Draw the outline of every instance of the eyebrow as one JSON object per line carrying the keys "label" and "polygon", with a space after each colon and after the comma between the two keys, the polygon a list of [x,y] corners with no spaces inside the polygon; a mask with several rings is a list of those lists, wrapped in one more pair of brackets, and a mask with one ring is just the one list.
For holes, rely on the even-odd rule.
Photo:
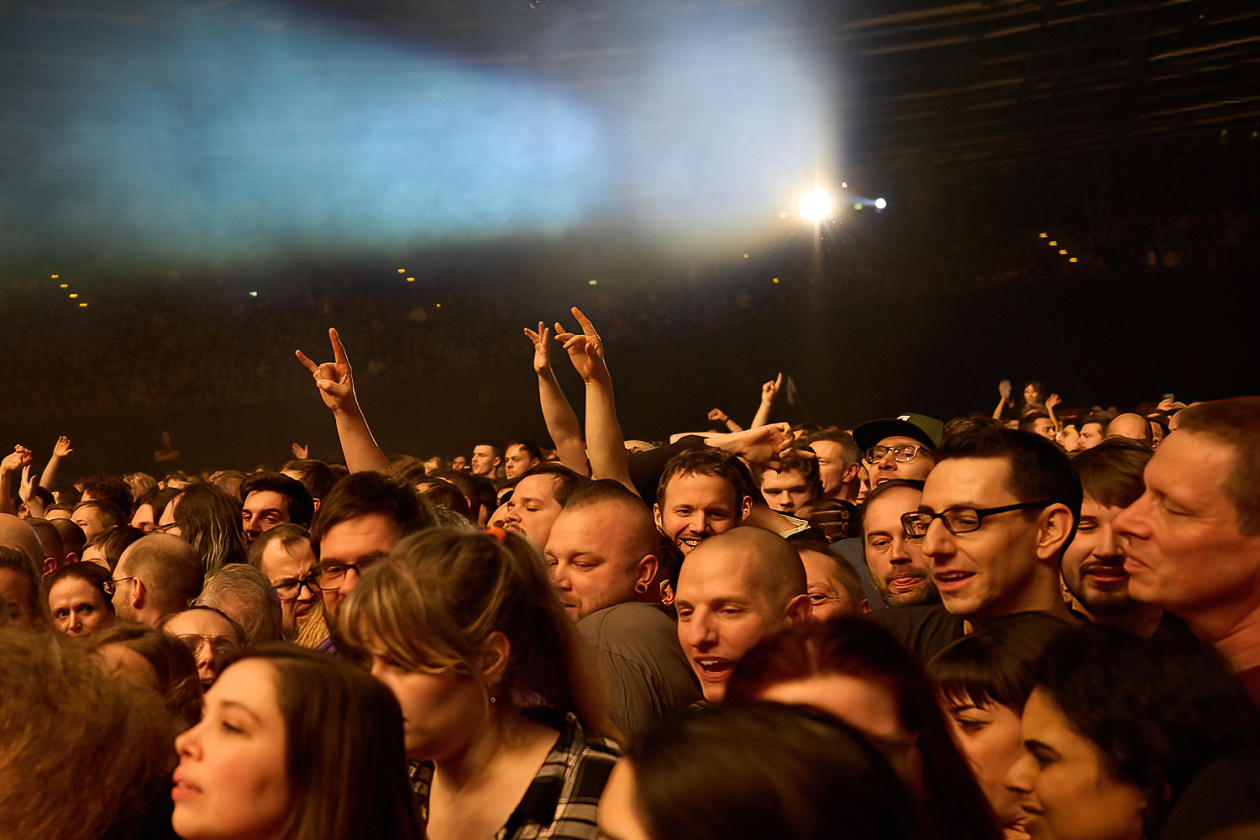
{"label": "eyebrow", "polygon": [[219,705],[225,708],[231,708],[240,710],[261,724],[262,720],[256,712],[242,702],[228,699],[230,700],[225,700],[219,701]]}

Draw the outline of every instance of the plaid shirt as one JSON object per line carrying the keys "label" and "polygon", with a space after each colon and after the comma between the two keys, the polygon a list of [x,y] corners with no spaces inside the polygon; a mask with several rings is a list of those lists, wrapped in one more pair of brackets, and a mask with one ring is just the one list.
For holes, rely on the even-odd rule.
{"label": "plaid shirt", "polygon": [[[496,840],[597,840],[599,835],[596,820],[598,802],[619,754],[618,747],[604,738],[586,738],[575,715],[566,712],[562,719],[558,713],[531,709],[530,716],[560,731],[559,737],[507,822],[495,833]],[[434,769],[432,762],[409,762],[409,775],[422,827],[427,824],[429,792]]]}

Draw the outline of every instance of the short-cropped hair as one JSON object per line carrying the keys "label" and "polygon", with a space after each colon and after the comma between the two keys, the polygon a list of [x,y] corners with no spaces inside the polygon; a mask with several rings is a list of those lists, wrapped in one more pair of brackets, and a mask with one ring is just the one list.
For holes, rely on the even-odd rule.
{"label": "short-cropped hair", "polygon": [[1128,507],[1145,492],[1144,471],[1153,454],[1152,448],[1146,443],[1122,437],[1109,437],[1091,449],[1083,450],[1074,456],[1071,462],[1081,481],[1084,495],[1107,507]]}
{"label": "short-cropped hair", "polygon": [[311,530],[312,545],[318,557],[320,543],[327,530],[336,524],[369,514],[383,514],[397,525],[402,535],[413,533],[434,524],[432,506],[414,487],[383,473],[371,471],[351,473],[336,485],[323,501],[314,518]]}
{"label": "short-cropped hair", "polygon": [[525,472],[521,478],[540,475],[548,475],[554,478],[553,494],[559,504],[565,506],[571,494],[590,480],[586,477],[581,475],[569,468],[554,462],[544,462],[536,465]]}
{"label": "short-cropped hair", "polygon": [[1211,436],[1232,446],[1235,450],[1234,465],[1223,486],[1225,494],[1234,505],[1241,533],[1251,537],[1260,534],[1260,494],[1255,491],[1260,485],[1260,397],[1243,397],[1199,404],[1185,409],[1178,414],[1178,433],[1185,431]]}
{"label": "short-cropped hair", "polygon": [[1006,486],[1020,502],[1047,501],[1064,504],[1071,511],[1073,522],[1067,545],[1074,538],[1079,520],[1082,497],[1081,484],[1066,454],[1054,443],[1034,433],[1002,428],[978,426],[962,431],[945,439],[937,455],[937,464],[952,459],[1004,459],[1009,464]]}
{"label": "short-cropped hair", "polygon": [[702,475],[724,479],[732,485],[737,506],[742,497],[753,495],[747,490],[752,483],[750,473],[742,464],[737,456],[714,447],[702,447],[683,451],[672,457],[666,464],[657,487],[656,502],[663,505],[667,486],[673,478],[679,476]]}
{"label": "short-cropped hair", "polygon": [[287,497],[290,500],[287,513],[291,522],[306,527],[310,526],[314,510],[313,501],[311,495],[302,483],[282,473],[276,472],[264,472],[251,475],[240,484],[239,499],[242,505],[252,492],[271,491]]}

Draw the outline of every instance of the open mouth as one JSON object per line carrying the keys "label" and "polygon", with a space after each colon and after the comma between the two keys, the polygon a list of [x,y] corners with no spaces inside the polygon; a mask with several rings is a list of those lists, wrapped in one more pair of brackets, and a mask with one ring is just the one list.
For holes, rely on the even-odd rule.
{"label": "open mouth", "polygon": [[947,594],[955,591],[965,586],[972,577],[976,576],[973,572],[957,571],[946,571],[934,574],[934,580],[939,591],[943,594]]}
{"label": "open mouth", "polygon": [[679,537],[677,541],[679,548],[685,553],[692,551],[701,542],[702,538],[697,536],[687,536],[685,537]]}
{"label": "open mouth", "polygon": [[707,682],[720,682],[728,678],[734,667],[734,661],[718,657],[698,657],[693,660],[698,668],[701,679]]}

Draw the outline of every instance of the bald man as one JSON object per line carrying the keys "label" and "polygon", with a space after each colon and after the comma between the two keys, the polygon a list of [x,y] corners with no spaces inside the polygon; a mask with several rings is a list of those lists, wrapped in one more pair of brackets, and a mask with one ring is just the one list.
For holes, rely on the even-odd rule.
{"label": "bald man", "polygon": [[759,641],[786,627],[810,619],[811,606],[807,593],[807,575],[799,554],[784,538],[763,529],[743,526],[703,540],[686,558],[679,574],[675,605],[678,615],[678,638],[708,702],[722,701],[732,671],[743,655]]}
{"label": "bald man", "polygon": [[1136,414],[1130,413],[1117,415],[1107,426],[1107,436],[1117,436],[1150,443],[1151,439],[1150,424],[1147,419]]}
{"label": "bald man", "polygon": [[614,720],[628,736],[639,732],[674,710],[686,708],[701,698],[700,690],[680,647],[673,622],[657,598],[661,548],[653,517],[646,504],[619,483],[604,479],[575,490],[551,527],[545,555],[561,600],[580,633],[598,650],[611,682]]}
{"label": "bald man", "polygon": [[202,589],[203,573],[200,560],[195,550],[181,538],[161,533],[154,533],[137,540],[123,552],[112,575],[113,603],[117,617],[155,626],[164,616],[184,611]]}

